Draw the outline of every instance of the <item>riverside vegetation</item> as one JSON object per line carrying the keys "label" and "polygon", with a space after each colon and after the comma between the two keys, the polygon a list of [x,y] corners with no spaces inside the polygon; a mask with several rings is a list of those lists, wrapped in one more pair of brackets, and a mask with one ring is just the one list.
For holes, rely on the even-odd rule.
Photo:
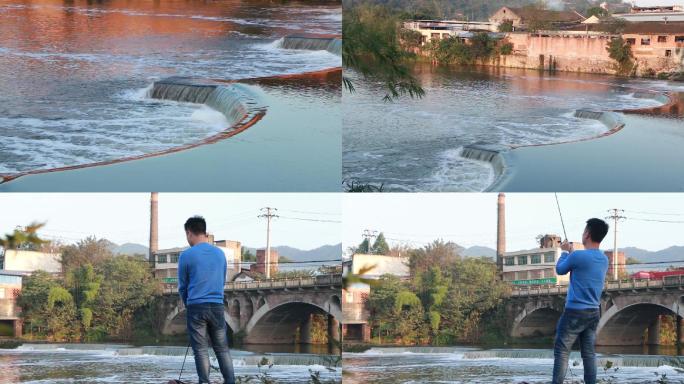
{"label": "riverside vegetation", "polygon": [[[185,340],[185,336],[173,337],[161,335],[165,315],[162,308],[162,294],[160,284],[154,277],[149,263],[144,255],[114,255],[111,250],[111,243],[105,239],[89,237],[70,245],[60,244],[38,238],[37,231],[44,225],[35,223],[0,238],[0,247],[6,250],[30,250],[61,254],[62,273],[54,274],[39,270],[24,278],[22,290],[16,302],[22,309],[21,315],[24,325],[22,338],[26,340],[41,340],[53,342],[97,342],[112,341],[138,344],[176,341]],[[327,326],[325,315],[316,315],[313,319],[311,339],[316,344],[327,344]],[[277,278],[293,278],[311,276],[314,271],[297,270],[278,273]],[[231,337],[231,342],[238,346],[242,344],[243,333],[237,332]],[[13,343],[4,347],[17,346]],[[318,272],[325,272],[322,266]],[[290,261],[282,256],[284,262]]]}
{"label": "riverside vegetation", "polygon": [[[461,247],[453,243],[437,240],[421,248],[404,247],[392,249],[387,253],[408,255],[409,279],[403,279],[386,274],[373,284],[366,303],[370,316],[369,322],[373,330],[372,338],[374,343],[411,345],[416,344],[445,345],[460,343],[482,343],[491,342],[505,338],[502,314],[503,297],[508,287],[498,279],[495,263],[489,258],[461,257]],[[384,237],[378,236],[378,241],[370,249],[387,249]],[[368,243],[359,245],[359,251],[367,251]]]}
{"label": "riverside vegetation", "polygon": [[[406,256],[410,274],[408,278],[404,279],[391,275],[384,275],[378,280],[366,280],[349,277],[346,285],[357,282],[368,283],[372,287],[365,304],[370,314],[369,321],[372,331],[372,344],[403,345],[430,345],[439,346],[461,344],[492,345],[513,344],[521,342],[508,336],[508,322],[505,312],[504,299],[510,287],[499,279],[495,262],[489,257],[465,257],[461,255],[463,248],[454,243],[438,240],[419,248],[405,246],[390,248],[385,240],[384,234],[380,233],[372,245],[365,239],[359,246],[348,249],[348,253],[368,253]],[[669,316],[663,316],[660,339],[664,345],[676,345],[676,332],[674,319]],[[346,352],[362,352],[370,346],[361,344],[343,346]],[[525,339],[526,344],[548,344],[552,342],[551,338]]]}

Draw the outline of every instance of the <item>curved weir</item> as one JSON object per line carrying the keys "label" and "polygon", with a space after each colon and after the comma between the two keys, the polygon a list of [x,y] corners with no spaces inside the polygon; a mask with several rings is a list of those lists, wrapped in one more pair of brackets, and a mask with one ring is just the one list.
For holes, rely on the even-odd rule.
{"label": "curved weir", "polygon": [[223,114],[226,118],[229,125],[221,132],[194,142],[165,150],[137,156],[126,157],[114,160],[77,165],[51,169],[42,169],[16,174],[0,175],[0,184],[14,180],[22,176],[92,167],[119,163],[164,155],[181,151],[222,140],[242,132],[256,123],[265,115],[266,109],[250,91],[246,85],[233,82],[227,82],[221,83],[197,79],[180,77],[171,77],[155,82],[148,92],[147,97],[156,99],[199,104],[203,104]]}
{"label": "curved weir", "polygon": [[310,50],[325,50],[336,55],[341,55],[342,47],[342,40],[338,37],[321,37],[299,36],[293,35],[291,36],[287,36],[281,39],[278,43],[278,47],[285,49]]}
{"label": "curved weir", "polygon": [[592,140],[610,135],[622,129],[625,125],[619,113],[652,114],[659,112],[663,109],[670,108],[670,105],[676,102],[672,95],[662,93],[642,91],[636,91],[633,96],[637,98],[644,98],[653,99],[663,103],[663,106],[651,108],[610,111],[597,111],[585,109],[576,110],[573,116],[577,118],[597,120],[606,126],[608,130],[600,135],[586,138],[567,141],[543,144],[519,145],[521,146],[479,143],[464,146],[460,153],[461,157],[471,160],[487,162],[492,166],[494,173],[494,181],[485,191],[495,191],[504,179],[508,176],[513,165],[509,155],[513,150],[520,148],[547,146]]}
{"label": "curved weir", "polygon": [[205,83],[189,78],[172,77],[154,83],[153,88],[148,92],[148,97],[159,99],[200,104],[204,104],[222,113],[228,120],[231,126],[236,123],[242,120],[250,114],[250,110],[254,110],[258,106],[258,102],[250,95],[245,87],[237,83],[217,84]]}

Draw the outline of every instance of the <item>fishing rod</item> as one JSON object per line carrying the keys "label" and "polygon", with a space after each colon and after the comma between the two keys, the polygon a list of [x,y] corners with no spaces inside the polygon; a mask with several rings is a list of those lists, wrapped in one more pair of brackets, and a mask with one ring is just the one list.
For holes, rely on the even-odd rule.
{"label": "fishing rod", "polygon": [[563,218],[559,202],[558,198],[557,193],[554,193],[557,206],[561,222],[565,239],[566,243],[568,240],[568,239],[566,231],[564,224]]}
{"label": "fishing rod", "polygon": [[191,342],[189,342],[187,347],[186,350],[182,366],[180,371],[178,380],[174,382],[176,382],[178,384],[185,384],[181,379],[184,368],[189,350],[190,346],[191,346]]}

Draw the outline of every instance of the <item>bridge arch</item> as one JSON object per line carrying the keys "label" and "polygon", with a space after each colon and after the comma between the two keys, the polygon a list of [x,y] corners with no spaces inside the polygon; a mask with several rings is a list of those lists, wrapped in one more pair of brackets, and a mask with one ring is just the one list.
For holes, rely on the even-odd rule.
{"label": "bridge arch", "polygon": [[[651,302],[642,302],[623,306],[613,305],[604,312],[600,319],[597,331],[597,345],[616,346],[638,345],[649,344],[659,344],[659,332],[661,315],[672,316],[677,315],[677,319],[681,319],[683,311],[679,309],[678,303],[674,303],[670,306],[661,303]],[[648,328],[651,334],[647,340],[644,339],[645,332]]]}
{"label": "bridge arch", "polygon": [[275,303],[266,302],[256,310],[245,327],[245,332],[250,343],[291,344],[297,342],[297,329],[299,329],[300,342],[308,342],[312,315],[329,315],[338,322],[342,320],[342,313],[338,298],[331,297],[324,302],[313,300],[293,299]]}
{"label": "bridge arch", "polygon": [[[163,334],[168,335],[182,334],[187,332],[186,310],[184,306],[178,304],[166,317],[163,325],[162,332]],[[229,312],[229,310],[224,310],[224,318],[228,328],[228,335],[231,336],[236,332],[240,330],[239,318],[233,318]],[[230,337],[231,341],[232,337]]]}
{"label": "bridge arch", "polygon": [[552,305],[538,303],[534,305],[526,305],[524,309],[516,316],[513,322],[513,326],[511,332],[511,336],[515,338],[534,337],[541,337],[554,336],[556,331],[556,325],[562,313],[563,308],[558,308]]}

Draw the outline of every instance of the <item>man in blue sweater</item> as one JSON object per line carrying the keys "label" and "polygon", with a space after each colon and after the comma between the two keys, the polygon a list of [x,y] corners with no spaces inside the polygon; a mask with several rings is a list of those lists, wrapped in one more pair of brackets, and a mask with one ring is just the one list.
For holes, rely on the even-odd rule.
{"label": "man in blue sweater", "polygon": [[568,364],[569,353],[575,341],[578,337],[584,369],[584,384],[596,384],[597,371],[595,349],[596,332],[600,317],[600,301],[608,265],[608,258],[599,248],[601,243],[608,231],[608,224],[597,218],[587,220],[582,240],[585,249],[575,251],[572,245],[566,241],[560,246],[564,250],[556,265],[556,271],[560,276],[570,272],[570,282],[567,295],[565,309],[557,325],[554,352],[553,384],[563,384]]}
{"label": "man in blue sweater", "polygon": [[206,233],[206,222],[202,217],[196,216],[188,219],[184,226],[188,243],[191,247],[180,254],[178,269],[178,285],[179,293],[186,307],[187,317],[187,326],[193,351],[197,373],[199,377],[199,383],[209,383],[209,369],[208,344],[210,339],[218,361],[220,369],[226,384],[235,384],[233,365],[228,346],[227,328],[224,316],[224,288],[227,265],[224,253],[218,248],[208,242],[208,237]]}

